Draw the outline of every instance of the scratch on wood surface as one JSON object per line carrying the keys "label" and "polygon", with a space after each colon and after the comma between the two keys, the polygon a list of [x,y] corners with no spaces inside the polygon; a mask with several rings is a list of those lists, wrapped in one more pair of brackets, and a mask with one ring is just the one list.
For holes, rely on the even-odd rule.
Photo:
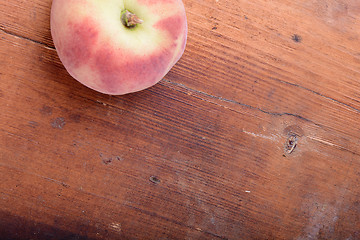
{"label": "scratch on wood surface", "polygon": [[308,136],[309,139],[320,142],[326,145],[328,145],[334,147],[342,148],[342,147],[332,143],[316,137]]}
{"label": "scratch on wood surface", "polygon": [[277,141],[278,139],[278,137],[277,136],[272,134],[271,136],[263,135],[264,134],[259,134],[251,132],[249,132],[243,129],[243,133],[250,135],[254,137],[258,137],[269,140],[273,141]]}
{"label": "scratch on wood surface", "polygon": [[121,232],[121,224],[119,223],[112,223],[109,225],[110,229],[111,229],[117,232]]}
{"label": "scratch on wood surface", "polygon": [[319,142],[326,145],[340,149],[346,151],[351,152],[351,153],[356,155],[360,155],[360,153],[344,147],[333,143],[317,137],[311,136],[307,136],[307,138],[308,138],[315,141]]}
{"label": "scratch on wood surface", "polygon": [[107,104],[99,100],[96,100],[96,102],[97,102],[104,105],[105,106],[107,106]]}
{"label": "scratch on wood surface", "polygon": [[30,142],[37,144],[39,144],[39,142],[27,137],[19,135],[19,134],[14,133],[7,131],[3,129],[0,129],[2,131],[11,136],[13,136],[24,139]]}
{"label": "scratch on wood surface", "polygon": [[51,178],[36,174],[33,174],[36,176],[44,179],[50,181],[54,182],[63,186],[67,188],[71,187],[67,184],[61,181],[56,180]]}
{"label": "scratch on wood surface", "polygon": [[68,188],[71,186],[64,182],[48,177],[38,174],[37,174],[33,172],[29,172],[22,169],[16,168],[18,167],[9,166],[5,164],[1,164],[0,162],[0,166],[5,167],[18,171],[22,173],[24,173],[38,177],[43,179],[47,181],[53,182],[57,184],[62,185],[64,187]]}

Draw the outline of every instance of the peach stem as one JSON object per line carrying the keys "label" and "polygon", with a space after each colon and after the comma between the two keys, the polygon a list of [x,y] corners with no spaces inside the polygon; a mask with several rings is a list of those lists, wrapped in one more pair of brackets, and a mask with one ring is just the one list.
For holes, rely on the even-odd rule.
{"label": "peach stem", "polygon": [[129,11],[125,9],[125,10],[122,11],[121,16],[121,20],[124,26],[129,28],[133,28],[134,27],[138,24],[144,23],[143,22],[143,20],[142,20],[134,14]]}

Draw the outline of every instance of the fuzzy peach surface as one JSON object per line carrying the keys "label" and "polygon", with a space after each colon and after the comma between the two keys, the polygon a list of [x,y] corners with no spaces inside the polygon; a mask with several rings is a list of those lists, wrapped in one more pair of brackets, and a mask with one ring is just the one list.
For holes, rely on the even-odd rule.
{"label": "fuzzy peach surface", "polygon": [[[181,0],[60,0],[53,0],[51,14],[51,31],[54,43],[60,59],[70,75],[86,86],[100,92],[113,95],[119,95],[142,90],[155,84],[163,78],[166,74],[181,57],[185,49],[187,34],[187,24],[184,6]],[[126,8],[143,20],[142,24],[130,29],[124,26],[120,21],[121,13]]]}

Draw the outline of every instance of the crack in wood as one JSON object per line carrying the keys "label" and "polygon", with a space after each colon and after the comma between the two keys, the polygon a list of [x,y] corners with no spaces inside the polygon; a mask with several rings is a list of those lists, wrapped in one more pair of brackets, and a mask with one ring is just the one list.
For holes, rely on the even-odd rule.
{"label": "crack in wood", "polygon": [[1,31],[6,34],[19,38],[25,40],[41,45],[46,48],[51,50],[55,50],[55,47],[51,46],[40,41],[35,40],[24,36],[19,35],[10,31],[6,30],[5,27],[0,25],[0,31]]}
{"label": "crack in wood", "polygon": [[[197,90],[190,88],[185,85],[180,83],[176,83],[165,79],[163,79],[163,82],[169,83],[169,84],[177,86],[191,92],[206,96],[207,97],[225,102],[234,104],[242,106],[251,109],[257,110],[263,113],[275,116],[291,116],[307,122],[311,122],[317,126],[321,127],[321,125],[316,123],[311,120],[296,114],[284,112],[275,112],[267,111],[263,109],[251,106],[252,105],[245,104],[231,99],[227,99],[219,96],[215,96],[202,91]],[[218,104],[221,106],[226,108],[228,108],[224,106],[220,104]]]}

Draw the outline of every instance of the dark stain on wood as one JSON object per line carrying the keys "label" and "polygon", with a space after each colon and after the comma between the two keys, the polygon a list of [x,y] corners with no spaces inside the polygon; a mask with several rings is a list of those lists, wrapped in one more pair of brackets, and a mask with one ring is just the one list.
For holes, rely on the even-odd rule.
{"label": "dark stain on wood", "polygon": [[44,114],[45,115],[52,115],[52,107],[46,105],[42,105],[44,106],[40,109],[40,113]]}
{"label": "dark stain on wood", "polygon": [[64,125],[65,127],[66,122],[64,118],[63,117],[60,117],[53,119],[51,123],[51,126],[54,128],[59,129],[63,129]]}
{"label": "dark stain on wood", "polygon": [[292,37],[292,40],[297,43],[301,43],[302,39],[302,37],[300,35],[296,34],[295,33]]}

